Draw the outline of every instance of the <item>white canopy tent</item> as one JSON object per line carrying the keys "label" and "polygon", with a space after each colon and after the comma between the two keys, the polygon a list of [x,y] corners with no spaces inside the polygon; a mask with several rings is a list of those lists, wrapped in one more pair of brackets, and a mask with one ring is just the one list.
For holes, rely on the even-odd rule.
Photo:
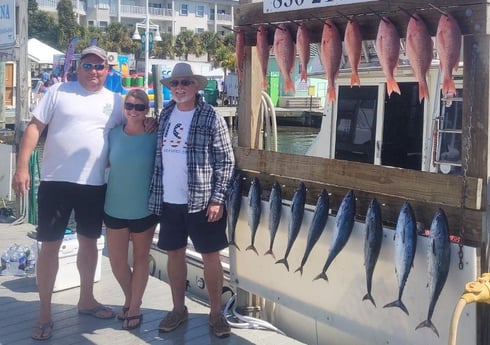
{"label": "white canopy tent", "polygon": [[58,50],[53,48],[46,44],[40,41],[35,38],[28,39],[28,58],[33,62],[39,64],[48,64],[53,65],[53,56],[59,54],[65,54]]}

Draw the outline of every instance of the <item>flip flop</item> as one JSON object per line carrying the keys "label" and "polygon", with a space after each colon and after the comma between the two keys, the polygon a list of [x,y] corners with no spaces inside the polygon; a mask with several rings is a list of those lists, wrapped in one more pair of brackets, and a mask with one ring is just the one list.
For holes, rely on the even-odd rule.
{"label": "flip flop", "polygon": [[132,326],[125,326],[124,323],[122,328],[125,330],[132,330],[137,328],[140,327],[143,319],[143,314],[138,314],[140,315],[130,316],[126,317],[126,325],[127,325],[128,322],[132,320],[138,320],[138,322],[134,325]]}
{"label": "flip flop", "polygon": [[41,341],[50,339],[52,335],[52,331],[54,324],[52,321],[51,322],[43,323],[37,323],[35,327],[34,326],[32,330],[31,337],[32,339]]}
{"label": "flip flop", "polygon": [[122,321],[126,320],[126,315],[129,310],[129,307],[127,307],[123,306],[121,311],[124,316],[121,316],[121,314],[118,314],[117,317],[118,320]]}
{"label": "flip flop", "polygon": [[[98,306],[92,309],[80,309],[79,307],[78,312],[79,314],[91,316],[100,319],[111,319],[115,317],[116,315],[114,311],[112,311],[112,309],[101,304],[98,305]],[[104,312],[104,311],[108,311],[112,312],[108,315],[101,315],[100,312]]]}

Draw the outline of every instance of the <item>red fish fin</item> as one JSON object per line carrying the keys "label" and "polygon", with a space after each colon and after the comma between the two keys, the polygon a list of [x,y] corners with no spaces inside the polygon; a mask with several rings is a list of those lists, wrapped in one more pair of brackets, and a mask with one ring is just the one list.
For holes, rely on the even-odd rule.
{"label": "red fish fin", "polygon": [[401,94],[401,92],[399,88],[398,84],[395,79],[389,79],[391,80],[387,80],[387,92],[390,97],[391,95],[391,93],[394,92],[399,94],[400,96]]}
{"label": "red fish fin", "polygon": [[422,103],[422,100],[425,98],[428,102],[429,98],[429,94],[428,87],[426,83],[419,83],[419,102]]}
{"label": "red fish fin", "polygon": [[352,72],[351,77],[351,81],[350,85],[351,87],[356,86],[360,86],[360,79],[358,73],[354,72]]}
{"label": "red fish fin", "polygon": [[335,86],[329,86],[328,89],[327,94],[328,98],[328,102],[332,102],[336,100]]}
{"label": "red fish fin", "polygon": [[263,78],[262,86],[263,90],[266,90],[268,86],[268,82],[266,78]]}
{"label": "red fish fin", "polygon": [[307,74],[306,69],[303,68],[301,72],[301,80],[305,81],[306,83],[307,79]]}
{"label": "red fish fin", "polygon": [[241,81],[243,76],[243,71],[239,66],[237,70],[238,74],[238,80]]}
{"label": "red fish fin", "polygon": [[454,96],[456,95],[456,90],[454,82],[454,80],[449,77],[448,78],[444,78],[442,90],[443,91],[443,95]]}
{"label": "red fish fin", "polygon": [[285,80],[285,82],[284,91],[287,92],[294,93],[295,91],[295,89],[293,81],[289,78]]}

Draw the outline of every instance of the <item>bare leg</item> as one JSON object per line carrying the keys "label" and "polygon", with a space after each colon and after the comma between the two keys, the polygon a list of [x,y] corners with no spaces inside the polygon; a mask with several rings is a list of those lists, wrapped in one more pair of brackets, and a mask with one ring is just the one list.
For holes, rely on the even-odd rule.
{"label": "bare leg", "polygon": [[[136,316],[141,314],[140,307],[141,307],[142,299],[148,281],[149,271],[149,265],[148,261],[149,257],[149,252],[153,237],[155,228],[155,226],[141,233],[132,233],[133,249],[133,269],[131,279],[131,295],[128,313],[127,316]],[[136,325],[140,320],[131,320],[127,322],[126,327],[130,327]]]}
{"label": "bare leg", "polygon": [[[80,298],[77,306],[81,309],[92,309],[97,307],[100,303],[94,298],[93,289],[94,279],[98,258],[97,239],[94,239],[78,234],[78,238],[79,248],[77,258],[77,265],[80,276]],[[109,316],[112,314],[112,310],[108,309],[99,312],[98,315],[105,316]]]}
{"label": "bare leg", "polygon": [[[128,229],[113,229],[107,228],[106,234],[107,236],[108,251],[111,267],[114,275],[121,287],[125,296],[124,307],[129,307],[131,298],[131,284],[132,274],[131,269],[128,263],[128,251],[130,234]],[[124,314],[119,316],[124,317]]]}
{"label": "bare leg", "polygon": [[62,242],[61,240],[57,241],[43,242],[40,249],[37,260],[36,267],[37,272],[36,273],[40,304],[40,309],[37,323],[44,324],[52,321],[51,316],[51,301],[55,280],[59,265],[59,249]]}
{"label": "bare leg", "polygon": [[169,280],[171,288],[174,307],[172,309],[180,313],[184,312],[185,300],[185,293],[187,278],[187,267],[185,261],[185,257],[186,247],[184,247],[179,249],[167,252],[168,256],[167,268]]}
{"label": "bare leg", "polygon": [[209,296],[210,304],[210,315],[213,317],[218,315],[222,312],[221,309],[221,299],[223,283],[223,270],[220,259],[219,252],[215,252],[203,254],[202,255],[204,267],[204,277],[208,292]]}

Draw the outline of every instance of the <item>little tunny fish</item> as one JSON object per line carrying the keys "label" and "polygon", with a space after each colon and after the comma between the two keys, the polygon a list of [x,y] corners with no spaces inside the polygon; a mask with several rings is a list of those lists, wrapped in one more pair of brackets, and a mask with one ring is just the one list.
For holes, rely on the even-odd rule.
{"label": "little tunny fish", "polygon": [[310,38],[308,30],[304,22],[299,25],[296,37],[296,44],[298,52],[301,69],[301,80],[307,82],[307,67],[310,57]]}
{"label": "little tunny fish", "polygon": [[239,29],[235,34],[235,45],[236,59],[238,76],[238,80],[241,81],[243,77],[243,66],[245,55],[245,34],[243,30]]}
{"label": "little tunny fish", "polygon": [[285,84],[284,87],[284,91],[287,93],[294,93],[295,89],[294,84],[291,78],[291,74],[294,67],[295,57],[296,56],[295,47],[291,34],[287,26],[281,23],[277,25],[274,35],[274,41],[273,45],[274,53],[278,66],[280,72],[284,79]]}
{"label": "little tunny fish", "polygon": [[395,92],[401,94],[398,84],[395,79],[394,76],[398,64],[400,51],[400,37],[394,25],[387,17],[383,17],[380,22],[378,29],[376,41],[376,51],[383,71],[387,80],[387,92],[390,97],[392,92]]}
{"label": "little tunny fish", "polygon": [[258,256],[258,253],[254,245],[255,239],[256,234],[260,220],[261,212],[261,191],[260,182],[258,178],[254,177],[251,183],[248,196],[249,201],[248,216],[248,223],[251,233],[251,244],[245,250],[253,250]]}
{"label": "little tunny fish", "polygon": [[400,307],[408,316],[409,313],[402,300],[403,291],[414,260],[416,250],[417,238],[416,220],[412,209],[409,203],[405,202],[400,211],[397,221],[395,232],[395,268],[399,286],[398,299],[385,305],[384,308],[391,307]]}
{"label": "little tunny fish", "polygon": [[242,196],[242,176],[238,173],[234,178],[231,189],[230,194],[227,201],[227,212],[228,214],[227,219],[227,223],[229,238],[229,245],[234,245],[239,251],[239,248],[235,241],[235,231],[238,218],[241,206]]}
{"label": "little tunny fish", "polygon": [[442,76],[443,82],[442,89],[443,95],[447,95],[451,97],[456,95],[456,90],[454,82],[452,78],[452,73],[453,69],[457,70],[459,61],[461,46],[461,31],[456,19],[449,14],[440,15],[441,17],[438,24],[436,36],[436,41],[437,51],[440,61],[440,66],[443,77]]}
{"label": "little tunny fish", "polygon": [[267,90],[267,76],[266,78],[268,64],[270,53],[270,46],[268,42],[268,32],[267,28],[263,25],[259,25],[257,30],[256,41],[257,41],[256,46],[257,53],[259,62],[261,67],[262,77],[263,82],[262,83],[262,88]]}
{"label": "little tunny fish", "polygon": [[291,207],[290,206],[291,211],[290,220],[288,230],[288,238],[287,247],[284,258],[277,261],[276,260],[276,264],[283,263],[289,272],[289,265],[287,259],[293,244],[298,236],[301,226],[304,213],[304,208],[306,200],[306,185],[301,181],[296,190],[292,200]]}
{"label": "little tunny fish", "polygon": [[329,281],[326,272],[330,265],[346,244],[352,232],[355,219],[356,205],[355,194],[351,189],[343,198],[336,216],[336,222],[331,245],[327,259],[321,273],[312,280],[323,279]]}
{"label": "little tunny fish", "polygon": [[304,266],[311,252],[311,251],[323,232],[327,223],[329,212],[329,197],[327,192],[324,188],[317,201],[315,212],[312,219],[308,233],[307,242],[305,252],[303,257],[299,268],[295,272],[299,271],[302,275]]}
{"label": "little tunny fish", "polygon": [[270,195],[269,200],[269,219],[268,226],[270,233],[270,242],[268,251],[264,255],[270,254],[275,260],[275,256],[273,252],[273,246],[275,238],[277,232],[281,217],[282,207],[282,197],[281,188],[278,182],[274,182]]}
{"label": "little tunny fish", "polygon": [[419,103],[424,99],[429,99],[429,93],[426,76],[431,64],[433,48],[433,43],[425,23],[419,15],[415,13],[416,14],[412,14],[408,24],[406,38],[406,52],[414,74],[418,82],[419,88]]}
{"label": "little tunny fish", "polygon": [[428,258],[429,288],[430,300],[427,319],[419,324],[416,329],[427,327],[431,328],[439,337],[439,334],[431,319],[433,314],[436,303],[445,284],[449,272],[451,252],[450,251],[450,245],[448,221],[443,210],[439,209],[436,213],[433,219],[430,230],[429,239]]}
{"label": "little tunny fish", "polygon": [[344,43],[346,52],[351,68],[351,81],[350,85],[351,87],[355,85],[360,86],[360,80],[358,72],[358,67],[360,63],[361,58],[362,42],[362,38],[359,24],[356,18],[353,15],[347,22],[344,37]]}
{"label": "little tunny fish", "polygon": [[376,263],[380,252],[383,234],[382,215],[380,206],[375,197],[370,204],[366,216],[365,227],[366,235],[365,233],[364,254],[364,261],[366,276],[367,293],[363,298],[363,300],[370,300],[376,308],[376,305],[371,293],[372,283],[372,279]]}
{"label": "little tunny fish", "polygon": [[320,57],[322,65],[323,66],[328,83],[327,94],[327,98],[328,102],[332,102],[336,100],[335,87],[335,80],[339,71],[342,54],[342,42],[340,34],[335,24],[330,20],[326,20],[323,26],[323,30],[322,32]]}

